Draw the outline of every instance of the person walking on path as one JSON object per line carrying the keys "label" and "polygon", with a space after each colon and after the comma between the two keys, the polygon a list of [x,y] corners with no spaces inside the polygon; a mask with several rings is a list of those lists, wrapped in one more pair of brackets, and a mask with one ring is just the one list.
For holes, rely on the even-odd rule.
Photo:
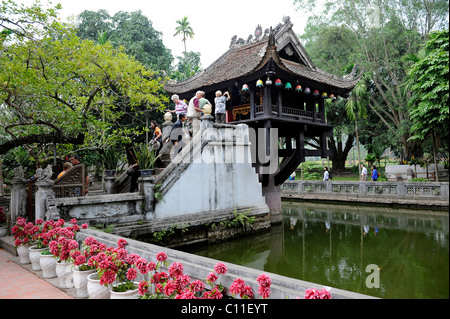
{"label": "person walking on path", "polygon": [[364,164],[361,164],[362,171],[361,172],[361,181],[367,181],[368,174],[367,169]]}
{"label": "person walking on path", "polygon": [[378,172],[375,165],[373,165],[372,168],[372,178],[371,176],[372,181],[377,181],[378,177]]}

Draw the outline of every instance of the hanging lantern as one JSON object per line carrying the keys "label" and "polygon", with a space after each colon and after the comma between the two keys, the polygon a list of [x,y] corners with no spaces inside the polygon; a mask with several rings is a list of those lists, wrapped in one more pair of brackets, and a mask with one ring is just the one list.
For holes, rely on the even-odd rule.
{"label": "hanging lantern", "polygon": [[292,87],[291,83],[287,82],[285,85],[285,89],[288,90],[292,89]]}
{"label": "hanging lantern", "polygon": [[320,94],[319,90],[315,89],[317,90],[314,90],[313,95],[316,96],[316,97],[320,95]]}
{"label": "hanging lantern", "polygon": [[272,82],[270,78],[268,77],[266,81],[266,85],[272,85]]}
{"label": "hanging lantern", "polygon": [[323,92],[322,94],[322,98],[326,99],[327,97],[328,99],[328,96],[326,92]]}
{"label": "hanging lantern", "polygon": [[263,81],[259,79],[256,83],[256,87],[260,87],[259,88],[263,87]]}
{"label": "hanging lantern", "polygon": [[298,92],[302,92],[302,87],[299,85],[297,85],[295,89],[297,93]]}
{"label": "hanging lantern", "polygon": [[242,87],[242,91],[244,92],[248,92],[249,90],[249,88],[247,84],[244,84]]}
{"label": "hanging lantern", "polygon": [[329,97],[330,99],[335,100],[336,99],[334,95],[335,94],[330,94]]}
{"label": "hanging lantern", "polygon": [[306,87],[304,93],[306,94],[310,94],[311,92],[309,87]]}
{"label": "hanging lantern", "polygon": [[275,86],[277,87],[281,87],[282,85],[282,83],[280,79],[277,79],[275,82]]}

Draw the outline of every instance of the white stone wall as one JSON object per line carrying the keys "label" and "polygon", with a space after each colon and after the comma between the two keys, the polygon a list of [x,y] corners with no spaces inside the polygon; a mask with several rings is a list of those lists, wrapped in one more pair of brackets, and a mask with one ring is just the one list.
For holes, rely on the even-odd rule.
{"label": "white stone wall", "polygon": [[239,125],[234,128],[230,126],[222,128],[212,127],[195,136],[193,140],[173,161],[164,171],[155,183],[162,185],[160,189],[164,197],[164,201],[159,201],[155,207],[154,218],[165,218],[203,212],[211,212],[246,207],[258,209],[266,207],[261,185],[252,163],[247,125]]}

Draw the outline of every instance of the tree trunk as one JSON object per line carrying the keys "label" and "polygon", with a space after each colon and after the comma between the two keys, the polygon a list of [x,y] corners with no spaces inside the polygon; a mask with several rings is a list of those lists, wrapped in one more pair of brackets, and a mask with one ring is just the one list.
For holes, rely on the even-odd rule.
{"label": "tree trunk", "polygon": [[344,149],[342,147],[342,143],[341,141],[336,143],[333,139],[329,139],[328,145],[329,149],[333,151],[334,155],[331,158],[333,170],[334,172],[343,171],[345,170],[345,162],[351,149],[352,149],[354,140],[354,134],[349,134]]}
{"label": "tree trunk", "polygon": [[436,149],[435,134],[433,130],[432,133],[432,138],[433,144],[432,142],[433,148],[433,156],[435,168],[435,181],[438,182],[439,182],[438,169],[436,155]]}
{"label": "tree trunk", "polygon": [[359,177],[361,177],[361,156],[360,151],[359,138],[359,134],[358,129],[357,120],[355,120],[355,125],[356,139],[357,145],[358,161],[358,165]]}

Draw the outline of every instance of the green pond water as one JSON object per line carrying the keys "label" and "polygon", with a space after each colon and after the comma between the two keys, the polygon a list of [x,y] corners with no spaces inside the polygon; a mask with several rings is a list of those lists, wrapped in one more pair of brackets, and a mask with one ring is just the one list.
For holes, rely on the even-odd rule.
{"label": "green pond water", "polygon": [[208,244],[185,247],[180,249],[188,252],[264,271],[319,284],[382,298],[395,299],[431,299],[449,298],[449,212],[411,210],[361,206],[326,205],[311,203],[283,202],[283,217],[282,224],[273,226],[270,231],[217,244]]}

